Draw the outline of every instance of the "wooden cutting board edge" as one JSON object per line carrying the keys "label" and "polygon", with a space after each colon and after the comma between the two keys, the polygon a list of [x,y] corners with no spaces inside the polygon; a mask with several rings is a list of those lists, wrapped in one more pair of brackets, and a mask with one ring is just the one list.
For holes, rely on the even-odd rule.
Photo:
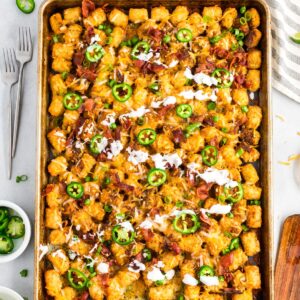
{"label": "wooden cutting board edge", "polygon": [[284,221],[281,233],[279,249],[278,251],[275,269],[275,300],[299,300],[300,298],[300,229],[300,214],[296,214],[288,217]]}

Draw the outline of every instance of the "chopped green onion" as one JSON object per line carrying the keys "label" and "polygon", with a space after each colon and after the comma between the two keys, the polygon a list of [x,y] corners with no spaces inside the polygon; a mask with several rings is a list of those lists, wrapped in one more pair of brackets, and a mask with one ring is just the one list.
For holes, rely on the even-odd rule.
{"label": "chopped green onion", "polygon": [[27,277],[28,273],[28,270],[26,269],[24,269],[21,271],[20,272],[21,277]]}
{"label": "chopped green onion", "polygon": [[247,113],[249,109],[248,110],[248,106],[244,105],[242,106],[241,107],[242,112]]}
{"label": "chopped green onion", "polygon": [[60,36],[55,34],[55,36],[54,34],[52,38],[54,43],[58,43],[60,40]]}
{"label": "chopped green onion", "polygon": [[224,276],[222,275],[220,276],[218,276],[218,278],[220,282],[224,282],[225,280]]}
{"label": "chopped green onion", "polygon": [[20,175],[22,176],[18,176],[17,175],[16,180],[17,183],[27,181],[28,180],[28,176],[26,175]]}
{"label": "chopped green onion", "polygon": [[113,39],[111,38],[113,37],[109,36],[106,41],[107,46],[108,45],[111,44]]}
{"label": "chopped green onion", "polygon": [[91,200],[90,199],[86,199],[84,202],[84,204],[88,206],[89,205],[91,204]]}
{"label": "chopped green onion", "polygon": [[98,27],[99,30],[105,30],[106,28],[106,24],[100,24]]}
{"label": "chopped green onion", "polygon": [[103,107],[105,108],[103,109],[109,109],[110,108],[110,104],[108,103],[104,103]]}
{"label": "chopped green onion", "polygon": [[204,200],[200,200],[198,203],[198,207],[201,207],[202,208],[204,204],[205,201]]}
{"label": "chopped green onion", "polygon": [[233,213],[229,212],[230,213],[226,214],[227,217],[232,218],[234,217]]}
{"label": "chopped green onion", "polygon": [[246,21],[250,21],[251,19],[252,18],[250,13],[248,12],[246,12],[244,16],[245,16]]}
{"label": "chopped green onion", "polygon": [[107,214],[108,213],[112,212],[112,206],[107,204],[105,204],[104,206],[104,210]]}
{"label": "chopped green onion", "polygon": [[247,8],[245,7],[247,6],[242,6],[240,9],[240,13],[243,14],[245,13]]}
{"label": "chopped green onion", "polygon": [[213,116],[213,118],[212,118],[214,122],[218,122],[219,120],[219,116]]}
{"label": "chopped green onion", "polygon": [[92,179],[90,176],[86,176],[88,177],[85,177],[85,182],[89,182],[93,180]]}
{"label": "chopped green onion", "polygon": [[155,284],[158,286],[160,286],[164,284],[164,280],[158,280],[154,282],[156,283]]}
{"label": "chopped green onion", "polygon": [[116,123],[112,123],[110,126],[111,129],[116,129],[117,128],[117,124]]}
{"label": "chopped green onion", "polygon": [[171,202],[172,198],[168,196],[166,196],[163,198],[163,201],[165,204],[169,204]]}
{"label": "chopped green onion", "polygon": [[140,116],[142,117],[138,117],[136,121],[136,124],[140,126],[142,126],[145,122],[144,116]]}
{"label": "chopped green onion", "polygon": [[241,225],[243,231],[245,232],[249,231],[249,228],[244,224]]}
{"label": "chopped green onion", "polygon": [[236,44],[232,44],[231,46],[231,50],[234,51],[238,49],[239,48],[239,44],[237,42]]}
{"label": "chopped green onion", "polygon": [[112,88],[116,83],[117,85],[117,81],[113,79],[110,79],[107,84],[108,86]]}
{"label": "chopped green onion", "polygon": [[241,48],[244,44],[245,43],[241,40],[239,40],[238,43]]}
{"label": "chopped green onion", "polygon": [[248,203],[250,205],[256,205],[260,206],[261,205],[261,201],[259,200],[249,200]]}
{"label": "chopped green onion", "polygon": [[139,41],[139,40],[138,36],[134,36],[131,40],[131,43],[134,47]]}
{"label": "chopped green onion", "polygon": [[247,21],[245,17],[241,17],[240,19],[240,23],[241,25],[245,25],[247,22]]}
{"label": "chopped green onion", "polygon": [[111,27],[109,26],[107,26],[105,30],[104,30],[106,34],[106,35],[110,35],[112,32],[113,31]]}
{"label": "chopped green onion", "polygon": [[220,145],[223,146],[227,143],[227,138],[223,137],[220,142]]}
{"label": "chopped green onion", "polygon": [[238,157],[241,157],[243,155],[244,151],[242,148],[239,148],[236,153],[237,158]]}
{"label": "chopped green onion", "polygon": [[170,35],[165,35],[163,38],[163,43],[168,43],[172,40],[171,39]]}
{"label": "chopped green onion", "polygon": [[183,207],[184,203],[181,201],[177,201],[176,203],[176,207],[180,208]]}
{"label": "chopped green onion", "polygon": [[227,133],[228,131],[229,130],[225,127],[222,127],[221,130],[222,132]]}
{"label": "chopped green onion", "polygon": [[216,107],[216,103],[212,101],[210,101],[207,106],[207,109],[210,110],[214,110]]}
{"label": "chopped green onion", "polygon": [[68,72],[63,72],[61,75],[62,79],[65,80],[66,80],[67,76],[68,76]]}
{"label": "chopped green onion", "polygon": [[236,39],[239,40],[245,39],[244,38],[245,36],[243,32],[238,32],[240,33],[236,35]]}
{"label": "chopped green onion", "polygon": [[224,235],[229,238],[232,238],[232,234],[231,233],[226,231],[225,233],[224,231]]}

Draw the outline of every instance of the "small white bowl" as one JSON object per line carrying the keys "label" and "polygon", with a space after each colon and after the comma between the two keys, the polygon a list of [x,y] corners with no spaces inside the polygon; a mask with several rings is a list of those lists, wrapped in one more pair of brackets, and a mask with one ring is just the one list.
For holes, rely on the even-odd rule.
{"label": "small white bowl", "polygon": [[21,207],[9,201],[4,200],[0,200],[0,207],[6,207],[11,210],[13,211],[13,215],[16,215],[21,217],[25,226],[25,234],[22,238],[16,239],[13,240],[14,244],[14,248],[12,252],[8,254],[0,254],[0,264],[8,262],[13,260],[20,256],[25,250],[27,247],[30,241],[31,233],[31,226],[30,221],[27,215]]}
{"label": "small white bowl", "polygon": [[19,294],[12,290],[6,287],[0,286],[0,299],[13,300],[23,300],[24,298],[19,295]]}

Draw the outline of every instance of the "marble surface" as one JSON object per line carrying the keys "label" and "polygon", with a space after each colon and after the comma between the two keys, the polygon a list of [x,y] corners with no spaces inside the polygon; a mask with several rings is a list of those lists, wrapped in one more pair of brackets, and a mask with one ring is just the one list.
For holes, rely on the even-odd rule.
{"label": "marble surface", "polygon": [[[13,176],[11,181],[7,180],[5,174],[5,164],[4,147],[7,137],[3,130],[6,113],[7,98],[7,90],[0,80],[0,188],[1,194],[0,198],[12,201],[22,206],[29,216],[33,225],[34,223],[35,179],[36,128],[36,121],[37,93],[37,34],[38,10],[41,0],[36,0],[36,10],[30,15],[22,14],[17,8],[13,0],[1,0],[1,7],[5,9],[5,13],[0,19],[0,47],[15,47],[17,36],[17,25],[31,25],[34,44],[33,61],[25,67],[24,80],[26,87],[23,94],[23,106],[20,127],[20,136],[18,142],[17,153],[13,163]],[[282,223],[286,217],[293,214],[300,213],[300,188],[296,183],[294,174],[295,168],[295,161],[288,166],[279,164],[278,161],[287,161],[289,155],[300,153],[300,136],[296,134],[300,131],[300,104],[293,101],[273,89],[272,91],[273,111],[273,177],[274,231],[275,257]],[[0,265],[0,285],[14,289],[22,295],[32,299],[33,291],[33,237],[30,245],[21,257],[10,263]],[[24,183],[15,183],[15,177],[26,173],[30,179]],[[29,276],[23,279],[18,273],[25,268],[29,270]]]}

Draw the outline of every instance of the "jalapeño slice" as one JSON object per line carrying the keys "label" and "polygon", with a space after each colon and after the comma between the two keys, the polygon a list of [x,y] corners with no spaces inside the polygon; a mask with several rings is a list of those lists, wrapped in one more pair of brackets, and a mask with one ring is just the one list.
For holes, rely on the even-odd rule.
{"label": "jalape\u00f1o slice", "polygon": [[98,146],[102,139],[102,135],[96,134],[91,140],[90,145],[90,149],[93,154],[99,154],[101,152]]}
{"label": "jalape\u00f1o slice", "polygon": [[67,278],[70,285],[77,290],[79,290],[83,289],[87,286],[88,280],[88,279],[84,273],[77,269],[72,268],[68,270],[67,274]]}
{"label": "jalape\u00f1o slice", "polygon": [[222,68],[216,68],[212,74],[212,78],[213,76],[218,82],[217,87],[220,88],[226,88],[231,86],[233,82],[232,76],[230,72],[226,69]]}
{"label": "jalape\u00f1o slice", "polygon": [[181,104],[176,107],[176,114],[180,117],[184,119],[189,118],[192,114],[192,109],[191,105],[187,104]]}
{"label": "jalape\u00f1o slice", "polygon": [[207,265],[202,265],[204,266],[201,266],[198,273],[199,277],[202,276],[214,276],[215,274],[214,269],[211,267]]}
{"label": "jalape\u00f1o slice", "polygon": [[234,203],[238,202],[242,199],[244,194],[242,184],[240,183],[236,183],[238,184],[234,187],[230,187],[225,185],[224,188],[224,192],[226,199]]}
{"label": "jalape\u00f1o slice", "polygon": [[17,7],[24,13],[28,14],[32,12],[34,10],[35,6],[35,1],[33,0],[16,0]]}
{"label": "jalape\u00f1o slice", "polygon": [[6,235],[13,239],[17,239],[23,237],[25,234],[25,226],[21,217],[17,216],[12,216],[10,220],[6,229]]}
{"label": "jalape\u00f1o slice", "polygon": [[183,212],[178,215],[173,221],[173,226],[176,231],[181,233],[184,234],[190,234],[196,232],[200,226],[200,223],[198,218],[196,214],[191,213],[183,211]]}
{"label": "jalape\u00f1o slice", "polygon": [[112,94],[115,99],[120,102],[125,102],[131,97],[132,93],[132,88],[129,84],[125,83],[120,83],[122,84],[115,84],[112,89]]}
{"label": "jalape\u00f1o slice", "polygon": [[115,242],[120,245],[127,245],[134,241],[135,236],[135,232],[134,231],[130,231],[120,225],[117,225],[113,227],[112,232],[112,237],[114,241]]}
{"label": "jalape\u00f1o slice", "polygon": [[212,166],[216,164],[218,160],[218,151],[216,147],[214,146],[209,146],[211,145],[207,146],[201,151],[201,153],[202,159],[204,163],[208,166]]}
{"label": "jalape\u00f1o slice", "polygon": [[86,59],[90,62],[95,63],[99,61],[103,56],[104,54],[104,50],[100,45],[96,44],[93,44],[88,47],[87,48],[85,54]]}
{"label": "jalape\u00f1o slice", "polygon": [[149,53],[150,49],[150,44],[144,41],[140,41],[142,42],[138,42],[134,47],[131,52],[131,57],[134,59],[138,59],[138,55],[145,53],[145,54]]}
{"label": "jalape\u00f1o slice", "polygon": [[64,96],[63,101],[64,107],[69,110],[77,110],[81,105],[83,101],[81,96],[75,93],[68,93]]}
{"label": "jalape\u00f1o slice", "polygon": [[5,207],[0,207],[0,222],[7,218],[9,215],[9,210]]}
{"label": "jalape\u00f1o slice", "polygon": [[186,28],[183,28],[177,31],[179,32],[176,33],[176,37],[178,41],[183,42],[187,42],[191,41],[193,37],[192,32],[190,29]]}
{"label": "jalape\u00f1o slice", "polygon": [[79,199],[83,196],[84,190],[84,188],[82,184],[78,182],[71,182],[71,183],[67,185],[67,194],[71,197],[75,199]]}
{"label": "jalape\u00f1o slice", "polygon": [[14,248],[14,244],[11,238],[5,235],[0,234],[0,254],[6,254],[10,253],[13,249]]}
{"label": "jalape\u00f1o slice", "polygon": [[151,145],[156,139],[157,134],[156,134],[155,130],[154,130],[150,128],[147,128],[142,130],[138,133],[137,138],[138,142],[142,145]]}
{"label": "jalape\u00f1o slice", "polygon": [[152,186],[156,186],[157,187],[161,185],[166,181],[167,177],[167,175],[165,171],[161,169],[157,168],[153,168],[148,172],[147,179],[148,183]]}

